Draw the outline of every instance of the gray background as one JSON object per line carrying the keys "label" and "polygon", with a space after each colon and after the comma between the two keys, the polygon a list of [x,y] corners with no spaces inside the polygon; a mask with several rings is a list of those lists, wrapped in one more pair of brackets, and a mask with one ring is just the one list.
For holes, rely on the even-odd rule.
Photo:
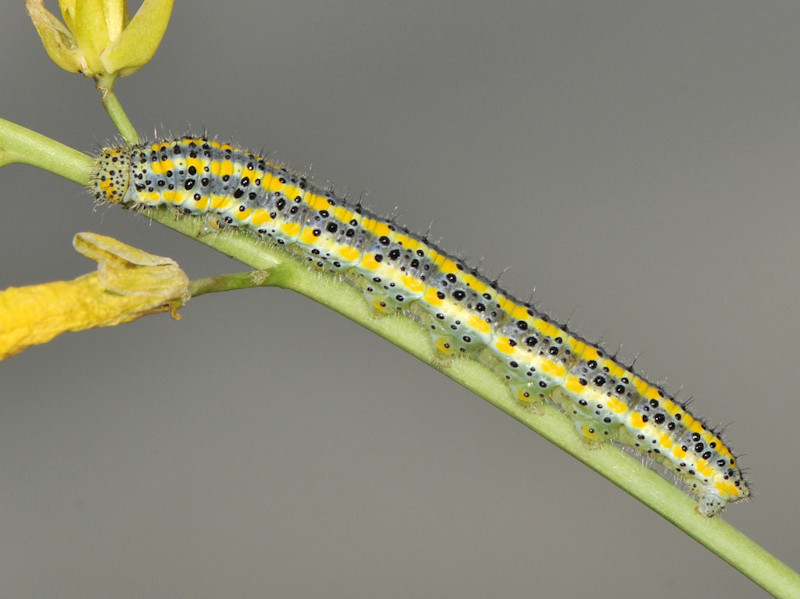
{"label": "gray background", "polygon": [[[448,249],[483,261],[490,276],[511,265],[502,283],[524,298],[534,289],[538,305],[588,336],[635,356],[642,371],[695,399],[693,410],[724,426],[756,490],[754,501],[729,508],[724,517],[795,568],[799,566],[798,399],[800,164],[800,6],[795,2],[583,2],[535,3],[259,1],[179,1],[156,61],[118,85],[119,96],[142,133],[208,131],[272,155],[355,197],[366,191],[369,205],[419,230],[431,229]],[[187,305],[179,324],[162,315],[117,328],[66,335],[0,364],[0,595],[7,597],[368,597],[689,596],[761,596],[760,589],[631,498],[477,397],[372,334],[293,293],[266,288],[201,298]],[[179,261],[193,277],[240,270],[241,265],[126,211],[98,208],[77,186],[25,166],[2,169],[2,287],[71,278],[94,267],[69,247],[76,231],[101,232]],[[115,135],[90,81],[58,70],[46,57],[19,1],[0,5],[0,115],[89,152]]]}

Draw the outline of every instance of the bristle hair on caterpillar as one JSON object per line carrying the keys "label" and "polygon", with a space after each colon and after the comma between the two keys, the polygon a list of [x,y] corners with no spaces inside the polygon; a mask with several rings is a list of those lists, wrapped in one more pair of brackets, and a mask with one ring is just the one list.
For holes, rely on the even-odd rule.
{"label": "bristle hair on caterpillar", "polygon": [[718,434],[666,391],[595,345],[518,299],[421,236],[344,199],[259,156],[226,144],[200,137],[185,137],[129,147],[106,148],[97,159],[92,182],[95,199],[131,208],[169,206],[181,214],[210,216],[223,227],[237,227],[281,248],[310,267],[344,279],[359,289],[377,312],[407,314],[427,327],[432,345],[442,358],[460,356],[476,359],[490,366],[506,383],[510,394],[525,405],[550,400],[572,419],[578,433],[589,442],[612,441],[648,457],[669,472],[697,499],[697,511],[708,518],[721,512],[727,504],[746,498],[751,494],[734,455]]}

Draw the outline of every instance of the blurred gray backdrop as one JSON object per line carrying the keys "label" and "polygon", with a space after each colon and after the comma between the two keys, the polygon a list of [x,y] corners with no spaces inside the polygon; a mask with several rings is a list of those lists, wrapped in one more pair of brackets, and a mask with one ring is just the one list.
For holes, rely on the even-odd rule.
{"label": "blurred gray backdrop", "polygon": [[[694,402],[692,410],[721,425],[748,472],[756,497],[727,511],[724,517],[794,567],[800,567],[798,400],[800,165],[800,6],[795,2],[370,2],[365,1],[177,1],[170,26],[154,61],[116,88],[135,125],[148,136],[204,131],[275,157],[352,196],[420,231],[432,226],[432,238],[499,275],[507,288],[574,326],[578,332],[638,359],[639,369]],[[259,289],[198,298],[183,309],[180,323],[162,315],[120,327],[63,336],[0,364],[0,597],[432,597],[763,596],[751,582],[610,484],[469,392],[358,326],[289,291]],[[86,192],[56,177],[21,165],[2,169],[1,287],[72,278],[94,268],[69,246],[76,231],[95,231],[175,259],[194,277],[243,270],[243,266],[134,214],[111,207],[95,208]],[[0,4],[0,115],[90,153],[115,135],[90,81],[61,71],[48,60],[19,0]]]}

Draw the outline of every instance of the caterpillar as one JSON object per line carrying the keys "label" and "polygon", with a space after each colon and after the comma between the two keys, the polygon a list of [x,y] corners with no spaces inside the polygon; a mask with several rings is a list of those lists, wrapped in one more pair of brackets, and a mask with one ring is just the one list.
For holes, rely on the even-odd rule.
{"label": "caterpillar", "polygon": [[440,356],[470,356],[491,365],[506,383],[511,394],[525,404],[550,400],[571,417],[579,434],[589,442],[611,441],[634,449],[673,473],[698,503],[696,511],[709,518],[721,512],[727,504],[749,497],[750,491],[734,456],[718,434],[662,389],[591,343],[505,291],[419,235],[309,182],[306,178],[251,153],[205,138],[186,137],[147,145],[105,148],[97,158],[91,181],[96,200],[120,204],[130,208],[169,205],[182,214],[212,216],[220,226],[239,227],[285,250],[314,268],[342,277],[359,289],[379,313],[400,312],[419,320],[430,332],[431,342]]}

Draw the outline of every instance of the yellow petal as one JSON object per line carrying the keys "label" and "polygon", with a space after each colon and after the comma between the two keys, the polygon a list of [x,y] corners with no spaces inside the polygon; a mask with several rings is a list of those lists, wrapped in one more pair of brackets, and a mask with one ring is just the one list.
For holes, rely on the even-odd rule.
{"label": "yellow petal", "polygon": [[173,309],[188,299],[188,279],[175,262],[169,259],[145,253],[111,238],[89,233],[82,233],[75,237],[74,244],[78,251],[100,262],[98,271],[71,281],[62,281],[19,288],[10,288],[0,293],[0,360],[15,354],[31,345],[44,343],[64,332],[120,324],[146,315]]}
{"label": "yellow petal", "polygon": [[124,76],[132,74],[149,61],[154,55],[167,28],[174,0],[145,0],[139,10],[117,40],[113,41],[102,54],[101,59],[106,73]]}
{"label": "yellow petal", "polygon": [[74,18],[70,27],[78,46],[82,51],[89,70],[92,74],[103,73],[103,68],[100,58],[100,54],[109,44],[108,30],[105,18],[103,0],[76,0],[74,7]]}
{"label": "yellow petal", "polygon": [[76,5],[76,0],[59,0],[59,7],[62,13],[62,17],[67,26],[67,27],[71,29],[74,22],[74,18]]}
{"label": "yellow petal", "polygon": [[70,72],[81,72],[85,63],[82,52],[78,49],[76,41],[71,32],[51,13],[44,6],[42,0],[26,0],[26,8],[41,39],[48,56],[61,68]]}
{"label": "yellow petal", "polygon": [[121,34],[130,21],[127,4],[126,0],[104,0],[104,11],[108,34],[111,41],[116,40]]}

